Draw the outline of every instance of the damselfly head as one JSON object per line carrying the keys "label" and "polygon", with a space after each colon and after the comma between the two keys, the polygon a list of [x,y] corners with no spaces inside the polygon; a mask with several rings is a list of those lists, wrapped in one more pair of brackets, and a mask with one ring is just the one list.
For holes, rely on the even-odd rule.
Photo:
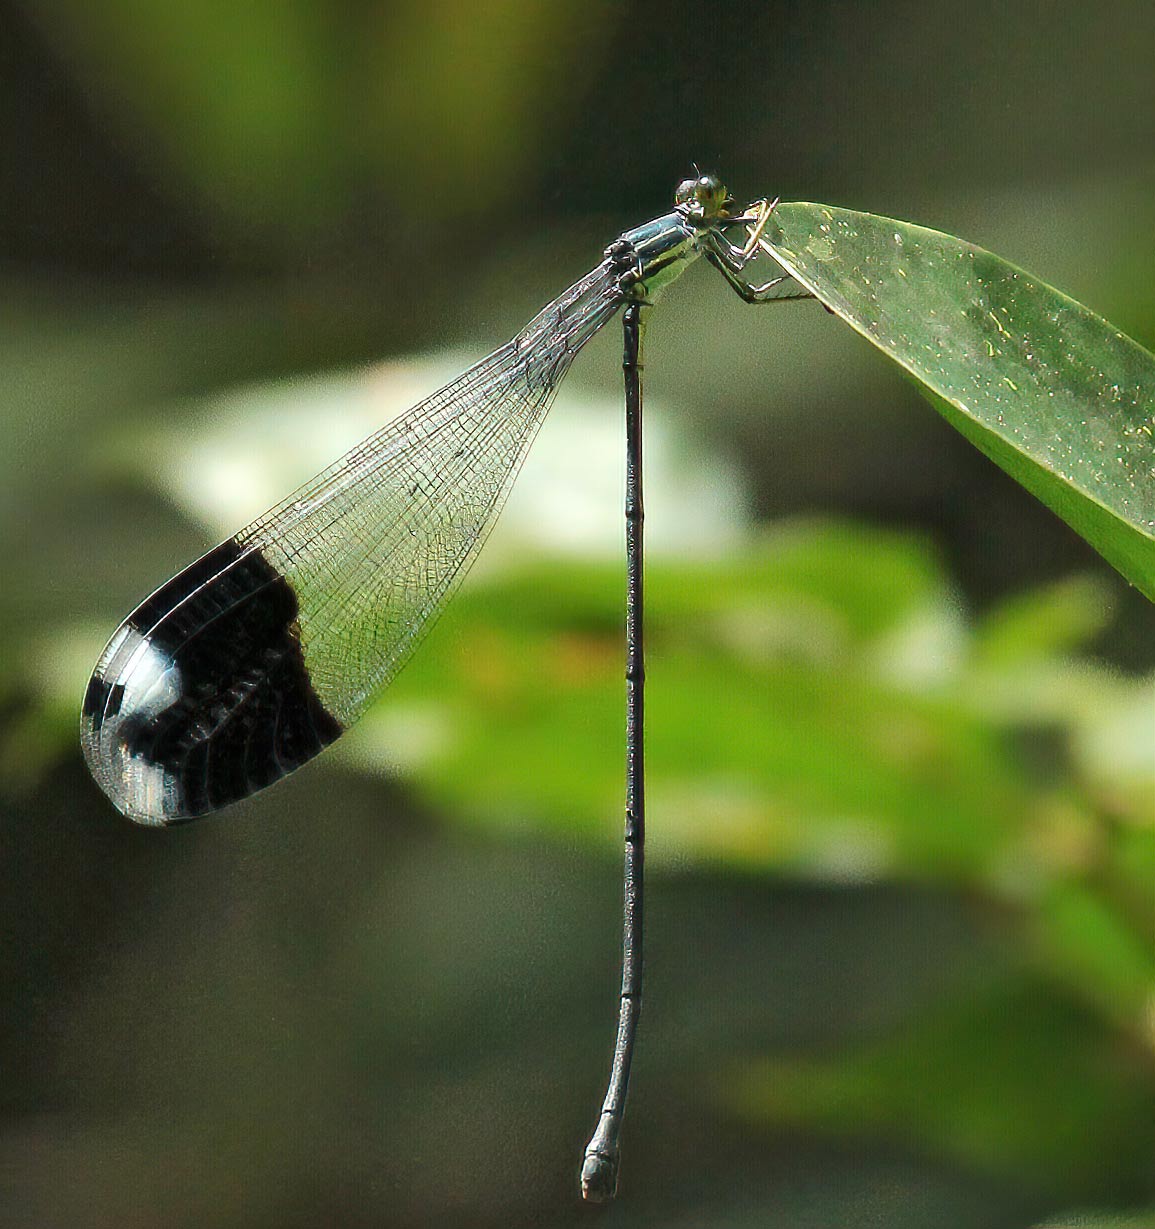
{"label": "damselfly head", "polygon": [[675,194],[675,205],[692,223],[701,224],[726,217],[733,202],[719,176],[706,174],[680,182]]}

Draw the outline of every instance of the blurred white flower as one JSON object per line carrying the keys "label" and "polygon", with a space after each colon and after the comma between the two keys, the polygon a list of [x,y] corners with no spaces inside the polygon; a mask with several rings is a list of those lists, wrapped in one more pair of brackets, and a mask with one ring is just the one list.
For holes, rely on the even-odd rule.
{"label": "blurred white flower", "polygon": [[[401,414],[468,365],[468,358],[455,354],[429,359],[399,360],[361,371],[243,388],[191,407],[178,430],[167,427],[148,450],[150,469],[178,505],[220,537],[236,531],[382,425]],[[621,554],[623,536],[624,430],[621,400],[585,394],[572,380],[563,387],[533,447],[479,566],[485,572],[524,559],[527,553],[599,558]],[[654,556],[713,557],[734,550],[743,542],[749,518],[744,484],[737,470],[683,439],[667,406],[651,400],[646,407],[645,473],[648,551]]]}

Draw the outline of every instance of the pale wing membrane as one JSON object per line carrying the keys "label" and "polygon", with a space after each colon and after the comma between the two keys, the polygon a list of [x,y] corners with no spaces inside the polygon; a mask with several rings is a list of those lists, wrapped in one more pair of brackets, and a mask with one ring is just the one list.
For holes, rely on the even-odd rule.
{"label": "pale wing membrane", "polygon": [[342,725],[350,724],[403,664],[463,576],[487,537],[562,377],[579,349],[616,311],[622,299],[612,271],[604,264],[543,310],[517,337],[367,440],[287,500],[236,536],[243,545],[255,545],[296,591],[303,655],[316,696]]}
{"label": "pale wing membrane", "polygon": [[167,824],[210,812],[262,789],[310,759],[341,734],[406,660],[476,556],[490,530],[560,381],[579,350],[616,311],[624,298],[614,267],[605,262],[537,315],[517,337],[374,435],[239,534],[220,544],[146,599],[118,629],[97,664],[82,707],[82,745],[92,773],[122,812],[144,823]]}

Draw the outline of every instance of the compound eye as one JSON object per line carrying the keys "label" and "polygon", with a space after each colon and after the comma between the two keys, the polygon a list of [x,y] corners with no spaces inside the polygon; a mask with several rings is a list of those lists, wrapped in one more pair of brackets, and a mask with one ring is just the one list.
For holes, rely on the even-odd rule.
{"label": "compound eye", "polygon": [[696,182],[694,186],[694,197],[708,215],[721,211],[727,198],[727,192],[719,177],[712,175],[702,175]]}
{"label": "compound eye", "polygon": [[694,179],[685,179],[677,187],[674,199],[675,205],[686,205],[697,199],[699,181]]}

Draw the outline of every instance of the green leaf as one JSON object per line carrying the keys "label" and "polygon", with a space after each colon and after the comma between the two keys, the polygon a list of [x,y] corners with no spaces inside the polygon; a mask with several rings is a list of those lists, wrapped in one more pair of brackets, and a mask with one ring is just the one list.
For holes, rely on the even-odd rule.
{"label": "green leaf", "polygon": [[1142,1053],[1119,1054],[1116,1040],[1063,1000],[1037,985],[997,983],[934,1010],[860,1048],[827,1055],[773,1057],[735,1065],[722,1094],[738,1115],[776,1129],[787,1127],[845,1140],[873,1140],[890,1147],[897,1142],[1009,1180],[1062,1191],[1068,1198],[1095,1199],[1145,1162],[1155,1141],[1150,1082]]}
{"label": "green leaf", "polygon": [[1111,617],[1111,586],[1104,577],[1082,575],[1069,577],[1044,588],[1018,592],[1005,600],[985,617],[976,634],[976,653],[985,665],[1011,667],[1078,650],[1108,625]]}
{"label": "green leaf", "polygon": [[1101,1008],[1104,1013],[1149,1047],[1153,1041],[1149,1017],[1152,989],[1155,985],[1155,954],[1128,925],[1123,915],[1101,894],[1081,883],[1057,881],[1050,885],[1033,914],[1034,929],[1047,967],[1068,982],[1080,996]]}
{"label": "green leaf", "polygon": [[888,218],[818,204],[794,203],[777,206],[764,235],[775,258],[834,312],[906,369],[938,411],[976,446],[1071,525],[1148,597],[1155,600],[1155,357],[1086,308],[992,253],[949,235]]}

